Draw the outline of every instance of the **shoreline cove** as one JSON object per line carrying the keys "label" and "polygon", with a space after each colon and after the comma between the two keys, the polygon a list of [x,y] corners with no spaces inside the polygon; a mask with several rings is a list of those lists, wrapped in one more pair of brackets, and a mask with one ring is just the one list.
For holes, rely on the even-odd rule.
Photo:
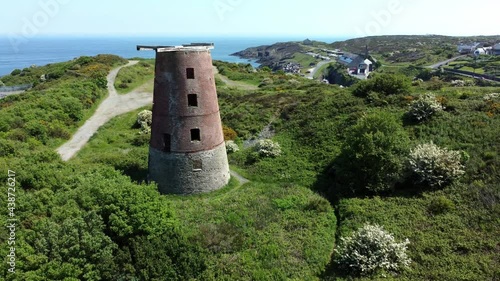
{"label": "shoreline cove", "polygon": [[[307,38],[283,37],[284,38],[269,37],[258,38],[228,37],[112,37],[70,37],[38,37],[30,39],[26,43],[14,48],[8,36],[0,37],[0,77],[9,74],[15,69],[22,69],[33,65],[42,66],[47,64],[68,61],[81,56],[94,56],[100,54],[114,54],[128,59],[133,58],[154,58],[154,53],[136,51],[136,45],[179,45],[197,42],[210,42],[215,44],[215,49],[211,51],[213,59],[223,61],[237,63],[250,63],[256,68],[259,64],[254,61],[230,55],[250,47],[273,44],[279,41],[301,41]],[[317,38],[329,43],[345,39],[343,38]]]}

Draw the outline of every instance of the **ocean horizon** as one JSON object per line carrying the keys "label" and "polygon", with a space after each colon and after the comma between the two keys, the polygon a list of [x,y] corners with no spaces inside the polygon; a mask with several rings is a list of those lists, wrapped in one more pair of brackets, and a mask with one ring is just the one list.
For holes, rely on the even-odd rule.
{"label": "ocean horizon", "polygon": [[[203,42],[214,43],[215,47],[212,51],[212,59],[237,63],[250,63],[255,66],[259,66],[254,61],[231,56],[231,54],[251,47],[289,41],[301,41],[307,38],[297,37],[208,37],[169,37],[165,36],[135,37],[113,36],[108,37],[98,36],[77,37],[71,36],[42,36],[16,41],[4,35],[0,40],[0,77],[9,74],[15,69],[22,69],[33,65],[42,66],[47,64],[67,61],[82,56],[94,56],[100,54],[114,54],[128,59],[136,57],[145,58],[155,58],[155,51],[136,51],[136,45],[162,45],[169,46]],[[310,39],[330,43],[349,39],[346,37],[326,37],[322,38],[308,38]]]}

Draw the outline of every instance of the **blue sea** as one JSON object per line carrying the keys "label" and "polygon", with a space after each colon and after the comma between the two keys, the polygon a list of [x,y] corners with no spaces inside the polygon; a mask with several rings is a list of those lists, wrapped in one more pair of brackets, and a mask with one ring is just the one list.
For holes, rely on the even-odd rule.
{"label": "blue sea", "polygon": [[[207,37],[203,38],[189,37],[180,38],[168,37],[111,37],[37,37],[13,42],[7,37],[0,37],[0,77],[10,73],[15,69],[21,69],[33,65],[42,66],[51,63],[67,61],[82,56],[93,56],[99,54],[113,54],[128,58],[138,57],[147,58],[154,58],[155,51],[136,51],[136,45],[163,45],[167,46],[187,44],[192,43],[209,42],[215,44],[215,48],[212,52],[212,56],[214,60],[219,60],[240,63],[251,63],[255,66],[258,66],[255,62],[229,55],[250,47],[273,44],[277,42],[296,41],[301,41],[307,38],[270,38],[253,38],[219,37],[211,38]],[[309,38],[330,43],[336,41],[348,39],[346,38]]]}

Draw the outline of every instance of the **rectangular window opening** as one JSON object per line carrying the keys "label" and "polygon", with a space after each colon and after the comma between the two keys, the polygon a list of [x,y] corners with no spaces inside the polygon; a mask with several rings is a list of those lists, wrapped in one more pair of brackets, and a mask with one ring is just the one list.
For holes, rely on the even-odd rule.
{"label": "rectangular window opening", "polygon": [[201,141],[201,134],[200,129],[191,129],[191,141]]}
{"label": "rectangular window opening", "polygon": [[193,107],[198,107],[198,103],[197,94],[189,94],[188,97],[188,106]]}
{"label": "rectangular window opening", "polygon": [[201,171],[203,167],[202,166],[202,160],[193,160],[193,171]]}
{"label": "rectangular window opening", "polygon": [[164,144],[164,152],[171,152],[171,135],[169,134],[164,134],[163,138]]}
{"label": "rectangular window opening", "polygon": [[195,77],[194,68],[187,68],[186,71],[187,79],[195,79]]}

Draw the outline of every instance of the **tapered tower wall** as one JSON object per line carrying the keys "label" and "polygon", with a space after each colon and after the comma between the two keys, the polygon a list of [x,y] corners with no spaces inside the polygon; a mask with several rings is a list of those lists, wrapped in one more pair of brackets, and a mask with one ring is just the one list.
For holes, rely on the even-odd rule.
{"label": "tapered tower wall", "polygon": [[153,106],[153,115],[149,157],[149,179],[156,182],[161,193],[187,194],[207,192],[223,187],[228,183],[230,177],[214,78],[210,48],[190,45],[178,47],[154,47],[156,51],[156,63]]}

